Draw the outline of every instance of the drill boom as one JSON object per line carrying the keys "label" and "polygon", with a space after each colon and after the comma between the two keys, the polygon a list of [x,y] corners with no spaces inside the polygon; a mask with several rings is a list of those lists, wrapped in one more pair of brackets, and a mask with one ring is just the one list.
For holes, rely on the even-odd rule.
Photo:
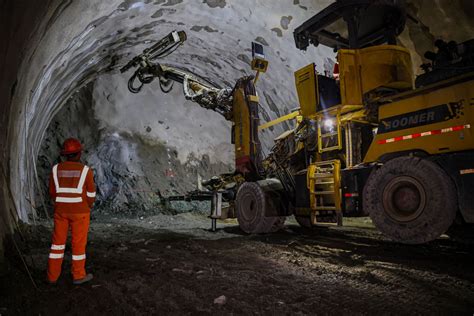
{"label": "drill boom", "polygon": [[[173,82],[177,82],[183,85],[183,93],[187,99],[197,103],[202,107],[208,109],[213,110],[223,115],[226,119],[230,119],[232,110],[232,89],[228,88],[221,89],[221,88],[214,86],[192,74],[183,70],[173,67],[164,65],[152,61],[168,55],[178,48],[186,39],[186,35],[184,31],[173,31],[152,46],[146,49],[139,55],[135,57],[119,70],[123,73],[130,69],[138,67],[128,82],[128,88],[133,93],[138,93],[144,85],[152,82],[155,78],[159,78],[160,87],[163,92],[168,93],[172,88]],[[137,78],[141,85],[134,85]]]}

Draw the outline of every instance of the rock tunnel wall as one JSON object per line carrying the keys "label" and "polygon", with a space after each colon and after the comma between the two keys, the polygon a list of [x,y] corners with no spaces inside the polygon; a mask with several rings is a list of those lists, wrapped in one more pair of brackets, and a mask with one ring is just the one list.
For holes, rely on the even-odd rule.
{"label": "rock tunnel wall", "polygon": [[[16,217],[26,222],[40,203],[35,197],[45,175],[35,173],[36,160],[44,138],[50,152],[42,152],[45,165],[53,162],[59,139],[53,139],[47,129],[57,113],[62,122],[74,119],[72,111],[82,111],[88,124],[97,127],[90,139],[91,148],[101,149],[85,157],[93,164],[104,152],[114,156],[113,150],[121,151],[141,143],[151,143],[166,152],[176,150],[174,161],[184,166],[192,153],[199,158],[208,153],[210,164],[219,163],[212,146],[180,147],[166,136],[166,126],[170,127],[169,133],[186,139],[183,129],[173,130],[164,120],[160,127],[159,115],[132,128],[121,123],[119,115],[100,115],[108,95],[100,105],[93,104],[92,108],[80,107],[78,102],[93,95],[100,80],[110,80],[102,85],[103,89],[128,79],[117,73],[117,68],[128,59],[173,29],[182,29],[188,32],[188,41],[176,53],[166,58],[164,63],[190,70],[221,86],[231,86],[238,77],[250,73],[250,42],[254,40],[263,44],[270,62],[269,72],[261,79],[258,88],[262,102],[261,117],[265,122],[287,113],[297,105],[293,84],[293,71],[311,62],[316,62],[319,71],[331,70],[333,53],[328,49],[311,47],[306,53],[293,48],[292,29],[333,1],[290,0],[286,1],[218,0],[172,0],[48,1],[2,0],[1,7],[2,38],[8,39],[2,53],[1,107],[2,105],[0,145],[2,149],[2,166],[5,174],[2,178],[0,236],[11,230]],[[424,51],[432,48],[433,39],[440,33],[445,39],[465,40],[473,35],[472,4],[469,0],[451,1],[432,1],[413,0],[407,2],[411,13],[420,23],[410,22],[399,42],[418,54],[412,58],[417,66]],[[127,102],[115,106],[135,108],[145,97],[155,98],[154,91],[146,90],[142,96],[135,99],[120,92]],[[263,143],[267,149],[273,137],[286,129],[284,124],[262,134]],[[179,107],[164,110],[170,122],[180,120],[180,106],[187,103],[180,101]],[[199,133],[210,121],[205,117],[193,116],[189,124],[199,125]],[[223,132],[226,122],[216,118],[214,126]],[[160,157],[160,153],[153,152],[148,154]],[[223,144],[222,152],[229,152]],[[225,164],[225,156],[220,161]]]}
{"label": "rock tunnel wall", "polygon": [[11,113],[19,109],[14,109],[11,102],[18,83],[19,69],[30,43],[29,42],[33,35],[37,24],[39,24],[47,12],[51,1],[37,2],[32,3],[27,0],[0,0],[0,37],[2,41],[0,52],[0,149],[1,156],[0,165],[0,263],[3,262],[3,241],[6,234],[12,233],[16,225],[18,215],[9,186],[12,181],[9,165],[10,153],[9,151],[10,145],[8,141],[9,135]]}
{"label": "rock tunnel wall", "polygon": [[[58,154],[63,140],[69,137],[79,138],[84,146],[83,161],[94,169],[98,193],[94,209],[94,213],[122,215],[177,211],[184,207],[189,210],[188,205],[173,203],[178,209],[164,209],[159,196],[178,195],[197,188],[198,178],[205,179],[219,174],[233,171],[232,163],[233,155],[230,139],[230,127],[226,121],[222,121],[219,114],[201,109],[194,104],[185,100],[180,90],[163,96],[147,87],[141,95],[132,95],[137,98],[132,102],[126,102],[131,97],[121,76],[116,82],[113,76],[104,76],[82,88],[71,97],[56,115],[48,128],[40,150],[37,163],[42,196],[37,196],[37,201],[45,200],[46,210],[49,214],[52,209],[48,199],[47,185],[51,167],[60,160]],[[41,204],[40,216],[44,212]],[[174,111],[169,111],[169,107],[174,107]],[[208,122],[202,126],[207,117]]]}
{"label": "rock tunnel wall", "polygon": [[474,14],[474,1],[468,0],[458,0],[454,1],[444,0],[435,0],[431,1],[419,0],[404,0],[406,10],[409,15],[404,31],[399,38],[399,43],[410,50],[415,74],[422,74],[420,66],[424,61],[423,54],[429,50],[434,51],[434,41],[439,38],[448,41],[454,40],[459,43],[474,38],[474,21],[472,17]]}

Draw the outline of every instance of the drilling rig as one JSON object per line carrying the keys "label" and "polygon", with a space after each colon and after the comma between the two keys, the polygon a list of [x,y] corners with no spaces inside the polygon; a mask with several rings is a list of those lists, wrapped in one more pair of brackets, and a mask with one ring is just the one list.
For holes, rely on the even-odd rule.
{"label": "drilling rig", "polygon": [[298,113],[288,116],[297,118],[297,127],[277,138],[275,146],[267,162],[280,180],[289,186],[290,207],[300,225],[307,227],[326,222],[340,222],[342,216],[370,216],[376,228],[389,238],[398,242],[416,244],[431,241],[447,231],[455,222],[474,223],[474,135],[472,131],[474,120],[474,39],[459,43],[440,40],[435,41],[436,52],[426,52],[425,57],[431,62],[421,65],[424,73],[414,80],[411,56],[407,49],[397,44],[397,36],[403,31],[407,15],[402,6],[395,1],[379,0],[349,0],[335,2],[295,29],[294,36],[297,49],[306,50],[310,44],[332,47],[337,52],[338,72],[335,76],[317,74],[313,63],[295,72],[295,80],[300,106]]}
{"label": "drilling rig", "polygon": [[[293,215],[301,226],[310,228],[322,223],[342,223],[342,217],[370,216],[377,229],[390,239],[401,243],[419,244],[434,240],[455,224],[474,224],[474,135],[472,131],[474,120],[474,39],[461,43],[436,41],[437,52],[427,52],[424,57],[430,61],[421,66],[425,73],[414,78],[410,51],[397,44],[397,36],[404,30],[407,14],[397,0],[338,0],[305,22],[293,31],[297,49],[305,50],[311,45],[332,47],[337,54],[338,74],[329,76],[317,73],[314,63],[294,72],[300,109],[293,113],[259,126],[258,103],[254,76],[240,78],[233,88],[220,89],[182,70],[151,62],[155,57],[167,54],[184,41],[185,33],[172,33],[160,44],[133,59],[123,70],[138,67],[129,84],[131,92],[138,92],[133,83],[136,78],[144,85],[157,77],[165,93],[173,80],[182,83],[185,96],[205,108],[217,111],[234,124],[232,134],[236,152],[235,173],[217,178],[208,183],[213,191],[214,210],[219,209],[223,197],[233,206],[241,229],[248,233],[264,233],[280,229],[286,216]],[[257,131],[290,119],[295,119],[295,127],[277,137],[270,153],[263,160]],[[258,74],[267,70],[267,61],[257,55],[251,64]]]}

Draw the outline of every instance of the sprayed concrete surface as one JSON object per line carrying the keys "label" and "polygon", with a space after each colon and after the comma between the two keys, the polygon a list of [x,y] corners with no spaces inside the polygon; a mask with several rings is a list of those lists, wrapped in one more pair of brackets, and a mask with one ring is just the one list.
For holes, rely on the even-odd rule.
{"label": "sprayed concrete surface", "polygon": [[87,267],[96,276],[89,285],[73,286],[68,272],[70,265],[70,249],[66,250],[64,273],[55,287],[43,283],[49,246],[50,226],[24,227],[25,241],[18,241],[39,290],[35,291],[17,256],[8,274],[1,278],[0,314],[4,315],[27,314],[178,314],[182,315],[199,314],[274,315],[337,314],[471,314],[474,310],[474,281],[472,244],[457,243],[445,237],[423,246],[408,246],[389,242],[373,229],[367,220],[348,221],[344,228],[318,228],[314,230],[304,230],[290,222],[283,231],[268,235],[243,235],[234,222],[219,223],[219,231],[215,233],[208,232],[209,220],[200,213],[187,213],[174,216],[162,215],[132,219],[116,218],[93,221],[89,241]]}

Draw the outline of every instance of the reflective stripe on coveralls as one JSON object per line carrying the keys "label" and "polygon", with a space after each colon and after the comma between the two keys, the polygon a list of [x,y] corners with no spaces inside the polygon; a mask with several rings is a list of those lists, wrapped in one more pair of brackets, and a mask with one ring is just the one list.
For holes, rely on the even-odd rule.
{"label": "reflective stripe on coveralls", "polygon": [[64,188],[59,186],[59,184],[57,172],[58,165],[53,166],[53,177],[55,185],[56,191],[56,193],[69,193],[82,194],[83,188],[84,183],[89,169],[89,167],[84,165],[78,185],[76,188]]}
{"label": "reflective stripe on coveralls", "polygon": [[72,260],[82,260],[86,259],[86,255],[84,254],[80,255],[72,255]]}
{"label": "reflective stripe on coveralls", "polygon": [[96,192],[86,192],[87,196],[87,197],[91,198],[95,198],[96,196]]}
{"label": "reflective stripe on coveralls", "polygon": [[56,197],[55,201],[57,202],[66,203],[79,203],[83,201],[82,198],[83,197]]}
{"label": "reflective stripe on coveralls", "polygon": [[[51,247],[51,251],[49,255],[49,258],[52,259],[62,259],[64,256],[65,244],[60,245],[52,244]],[[59,252],[54,252],[54,251],[58,251]]]}
{"label": "reflective stripe on coveralls", "polygon": [[59,254],[55,253],[50,253],[49,256],[50,259],[62,259],[64,257],[64,253]]}

